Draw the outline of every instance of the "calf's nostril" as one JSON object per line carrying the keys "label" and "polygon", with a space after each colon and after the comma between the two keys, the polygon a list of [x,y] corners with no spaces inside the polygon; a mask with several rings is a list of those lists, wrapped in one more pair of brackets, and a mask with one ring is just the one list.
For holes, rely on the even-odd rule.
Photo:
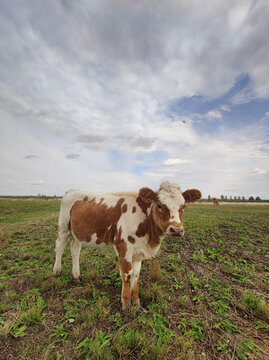
{"label": "calf's nostril", "polygon": [[169,230],[170,230],[170,234],[173,235],[183,236],[184,232],[184,229],[181,227],[177,227],[171,226]]}

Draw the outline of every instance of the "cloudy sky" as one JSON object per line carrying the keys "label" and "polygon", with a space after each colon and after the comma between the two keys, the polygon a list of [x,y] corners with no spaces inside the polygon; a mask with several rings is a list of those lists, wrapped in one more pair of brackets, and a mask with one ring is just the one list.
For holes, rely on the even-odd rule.
{"label": "cloudy sky", "polygon": [[135,190],[145,186],[157,189],[161,181],[167,180],[178,183],[183,190],[194,187],[200,189],[204,196],[259,196],[269,200],[269,4],[267,0],[171,1],[61,0],[13,0],[0,2],[0,136],[1,144],[0,167],[0,194],[26,195],[31,194],[63,195],[68,188],[81,188],[106,190]]}

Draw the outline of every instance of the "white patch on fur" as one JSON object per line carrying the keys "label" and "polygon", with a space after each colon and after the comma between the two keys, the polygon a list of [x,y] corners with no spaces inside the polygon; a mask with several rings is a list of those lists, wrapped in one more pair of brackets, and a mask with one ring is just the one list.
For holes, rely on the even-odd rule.
{"label": "white patch on fur", "polygon": [[125,281],[127,281],[131,279],[131,276],[133,272],[133,269],[129,270],[128,273],[125,273]]}
{"label": "white patch on fur", "polygon": [[168,182],[163,182],[160,186],[158,193],[158,197],[161,203],[165,204],[168,208],[170,212],[170,221],[174,221],[180,223],[181,223],[179,216],[179,209],[185,202],[185,200],[183,196],[179,186],[177,184]]}

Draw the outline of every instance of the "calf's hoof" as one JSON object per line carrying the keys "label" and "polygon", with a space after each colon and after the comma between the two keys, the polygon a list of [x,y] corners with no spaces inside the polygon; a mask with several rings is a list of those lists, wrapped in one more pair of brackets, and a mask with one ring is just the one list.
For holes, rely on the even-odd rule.
{"label": "calf's hoof", "polygon": [[136,299],[131,299],[133,300],[133,304],[139,306],[140,306],[140,299],[138,298],[134,298]]}
{"label": "calf's hoof", "polygon": [[75,278],[74,276],[73,278],[73,282],[77,284],[80,284],[83,277],[84,276],[80,275],[79,276]]}
{"label": "calf's hoof", "polygon": [[131,304],[131,299],[123,299],[122,302],[122,310],[124,311],[128,310]]}
{"label": "calf's hoof", "polygon": [[59,277],[61,274],[61,270],[53,270],[53,276],[55,277]]}

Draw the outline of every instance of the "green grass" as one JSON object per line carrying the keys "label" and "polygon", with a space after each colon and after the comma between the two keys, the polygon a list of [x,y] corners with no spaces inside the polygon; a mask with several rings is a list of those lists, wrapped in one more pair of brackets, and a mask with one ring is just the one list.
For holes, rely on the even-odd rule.
{"label": "green grass", "polygon": [[72,282],[70,250],[68,246],[63,256],[63,268],[61,278],[52,278],[52,269],[55,257],[54,251],[60,200],[13,200],[0,200],[0,353],[3,358],[16,359],[161,359],[254,359],[261,360],[269,358],[269,299],[268,294],[269,246],[269,205],[223,205],[216,207],[204,204],[188,206],[184,214],[185,238],[166,238],[156,259],[143,262],[140,281],[140,298],[143,309],[132,307],[128,313],[122,313],[120,304],[121,282],[117,257],[112,250],[84,249],[81,254],[81,270],[83,277],[80,285]]}

